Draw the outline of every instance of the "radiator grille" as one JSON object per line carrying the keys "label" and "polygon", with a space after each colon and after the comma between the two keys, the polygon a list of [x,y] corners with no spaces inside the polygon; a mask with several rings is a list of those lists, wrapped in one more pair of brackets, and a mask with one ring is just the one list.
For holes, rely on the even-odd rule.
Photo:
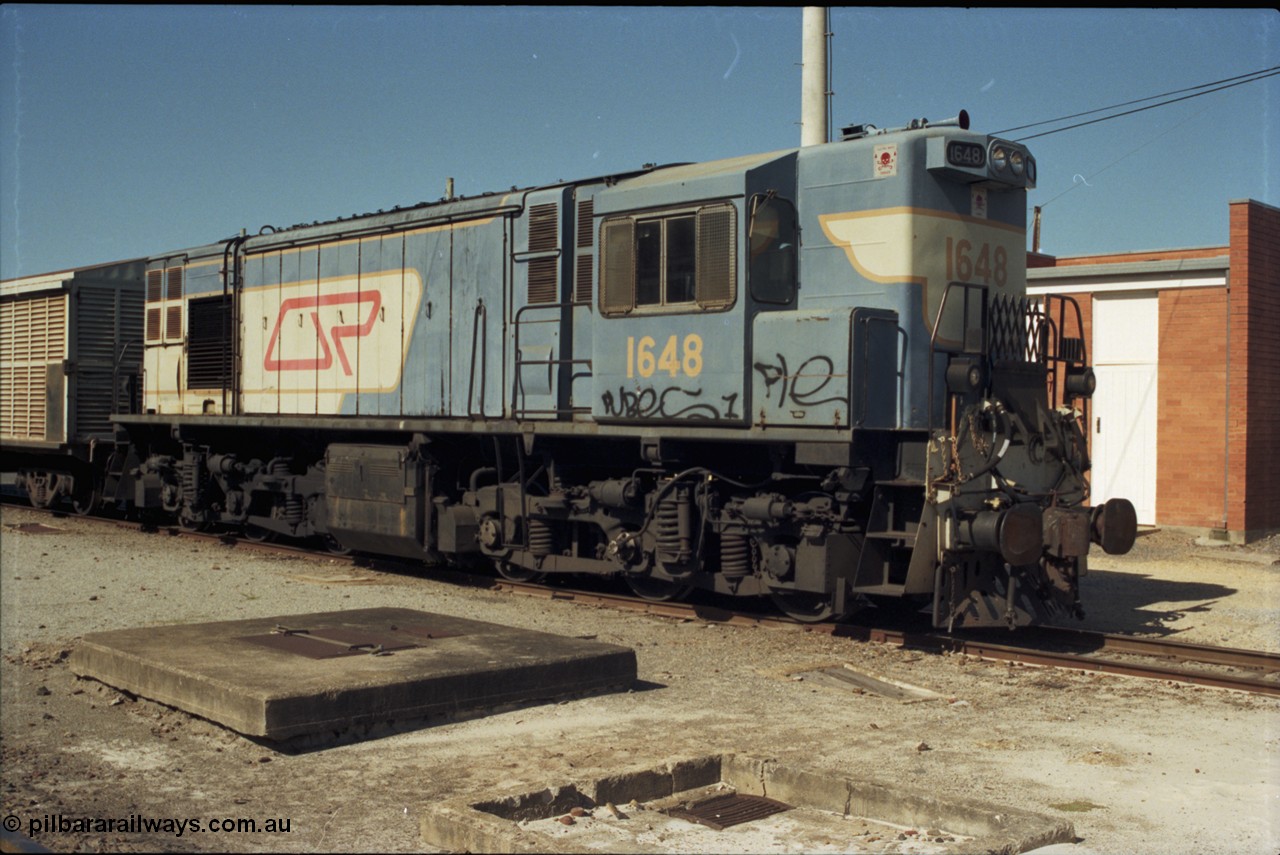
{"label": "radiator grille", "polygon": [[46,438],[46,380],[48,365],[65,359],[66,297],[61,294],[0,303],[0,397],[0,434],[9,438],[42,439]]}
{"label": "radiator grille", "polygon": [[188,314],[187,387],[193,389],[222,389],[230,386],[231,374],[231,303],[228,297],[216,296],[210,298],[194,299],[189,302]]}
{"label": "radiator grille", "polygon": [[142,295],[140,291],[94,284],[82,284],[78,293],[74,329],[74,349],[76,368],[73,386],[69,393],[75,399],[69,403],[74,435],[78,438],[94,435],[110,435],[113,431],[109,415],[116,410],[128,410],[131,405],[127,392],[127,382],[137,371],[140,354],[136,347],[142,325]]}

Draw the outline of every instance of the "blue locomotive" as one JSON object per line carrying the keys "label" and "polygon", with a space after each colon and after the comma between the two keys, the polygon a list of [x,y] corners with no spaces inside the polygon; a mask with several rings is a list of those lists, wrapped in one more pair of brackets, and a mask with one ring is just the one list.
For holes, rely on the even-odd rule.
{"label": "blue locomotive", "polygon": [[1123,499],[1089,503],[1084,432],[1094,375],[1088,368],[1079,307],[1067,297],[1032,302],[1025,296],[1025,190],[1035,185],[1036,160],[1019,144],[970,132],[965,114],[946,122],[915,121],[900,130],[848,127],[841,142],[439,202],[239,237],[146,260],[140,409],[113,417],[129,440],[114,447],[93,493],[197,525],[233,526],[251,536],[322,537],[335,549],[493,565],[509,579],[564,573],[618,576],[642,597],[674,600],[697,588],[736,596],[768,596],[795,618],[821,621],[876,601],[929,609],[935,627],[1022,625],[1080,609],[1078,586],[1091,544],[1125,553],[1136,535],[1133,508]]}

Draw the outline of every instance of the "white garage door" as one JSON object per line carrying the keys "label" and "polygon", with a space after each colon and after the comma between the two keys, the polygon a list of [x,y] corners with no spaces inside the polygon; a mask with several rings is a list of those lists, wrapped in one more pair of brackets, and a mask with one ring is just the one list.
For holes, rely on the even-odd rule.
{"label": "white garage door", "polygon": [[1155,524],[1156,506],[1158,325],[1158,296],[1152,293],[1093,297],[1093,361],[1098,383],[1093,400],[1093,439],[1092,501],[1095,506],[1110,498],[1123,497],[1134,503],[1139,524]]}

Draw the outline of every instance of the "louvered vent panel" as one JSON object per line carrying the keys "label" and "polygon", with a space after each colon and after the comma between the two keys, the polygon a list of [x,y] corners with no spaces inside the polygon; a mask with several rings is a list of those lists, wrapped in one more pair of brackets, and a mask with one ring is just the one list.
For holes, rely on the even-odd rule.
{"label": "louvered vent panel", "polygon": [[729,205],[700,209],[697,220],[697,242],[696,301],[702,308],[722,308],[732,305],[736,296],[735,209]]}
{"label": "louvered vent panel", "polygon": [[182,336],[182,310],[181,305],[167,307],[165,319],[165,339],[168,341],[180,341]]}
{"label": "louvered vent panel", "polygon": [[577,240],[576,244],[578,248],[590,248],[593,244],[593,217],[594,199],[587,199],[579,202],[577,210],[578,214],[577,223]]}
{"label": "louvered vent panel", "polygon": [[163,296],[163,271],[159,269],[147,270],[146,279],[146,300],[148,303],[159,302]]}
{"label": "louvered vent panel", "polygon": [[189,302],[188,310],[187,387],[193,389],[221,389],[230,384],[231,343],[227,340],[231,334],[230,301],[227,297],[218,296],[213,298],[194,299]]}
{"label": "louvered vent panel", "polygon": [[553,303],[557,302],[556,274],[557,270],[557,258],[543,258],[530,261],[528,267],[528,300],[529,304],[542,303]]}
{"label": "louvered vent panel", "polygon": [[128,338],[122,326],[117,337],[117,324],[121,321],[117,304],[120,293],[116,288],[85,286],[80,289],[75,333],[77,360],[81,365],[91,362],[112,365],[115,359],[118,336],[122,345]]}
{"label": "louvered vent panel", "polygon": [[577,259],[575,277],[574,302],[590,304],[592,291],[592,256],[588,254],[580,254]]}
{"label": "louvered vent panel", "polygon": [[0,369],[3,382],[3,405],[0,409],[0,433],[7,437],[22,439],[45,439],[46,392],[45,388],[46,368],[42,366],[17,365]]}
{"label": "louvered vent panel", "polygon": [[166,298],[170,300],[180,299],[182,296],[183,274],[183,268],[179,267],[174,267],[167,270],[167,280]]}
{"label": "louvered vent panel", "polygon": [[78,370],[75,387],[75,416],[74,429],[77,437],[83,438],[91,434],[110,434],[112,430],[110,416],[113,406],[113,373],[111,369],[99,365],[92,367],[86,367]]}
{"label": "louvered vent panel", "polygon": [[0,383],[0,433],[7,437],[22,439],[45,439],[46,378],[49,365],[65,359],[65,294],[51,296],[17,300],[0,304]]}
{"label": "louvered vent panel", "polygon": [[579,202],[577,208],[577,227],[576,244],[578,251],[575,266],[575,277],[573,299],[576,303],[590,303],[592,292],[592,255],[590,251],[594,245],[594,231],[593,227],[594,211],[594,199],[586,199]]}
{"label": "louvered vent panel", "polygon": [[535,252],[552,251],[558,248],[558,225],[557,204],[551,203],[533,206],[530,210],[529,223],[529,252]]}
{"label": "louvered vent panel", "polygon": [[[529,252],[549,252],[558,249],[558,205],[552,203],[533,206],[530,210],[529,221]],[[558,292],[557,283],[557,258],[538,258],[530,260],[528,268],[528,303],[557,303]]]}
{"label": "louvered vent panel", "polygon": [[615,314],[628,312],[635,306],[634,223],[629,219],[620,219],[605,222],[601,230],[600,250],[601,254],[599,300],[600,308],[603,314]]}
{"label": "louvered vent panel", "polygon": [[153,342],[159,340],[160,336],[160,330],[161,308],[148,308],[146,312],[146,324],[145,337],[148,342]]}

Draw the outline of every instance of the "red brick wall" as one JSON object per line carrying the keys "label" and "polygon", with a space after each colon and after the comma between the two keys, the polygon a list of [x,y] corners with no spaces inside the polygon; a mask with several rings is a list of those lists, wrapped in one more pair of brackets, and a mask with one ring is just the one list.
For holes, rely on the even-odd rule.
{"label": "red brick wall", "polygon": [[1167,289],[1159,293],[1159,318],[1156,519],[1162,525],[1213,528],[1224,528],[1224,493],[1226,456],[1227,292],[1225,288]]}
{"label": "red brick wall", "polygon": [[1230,431],[1232,517],[1229,528],[1255,534],[1280,529],[1280,210],[1251,201],[1231,203],[1230,227],[1232,353],[1231,380],[1232,417]]}

